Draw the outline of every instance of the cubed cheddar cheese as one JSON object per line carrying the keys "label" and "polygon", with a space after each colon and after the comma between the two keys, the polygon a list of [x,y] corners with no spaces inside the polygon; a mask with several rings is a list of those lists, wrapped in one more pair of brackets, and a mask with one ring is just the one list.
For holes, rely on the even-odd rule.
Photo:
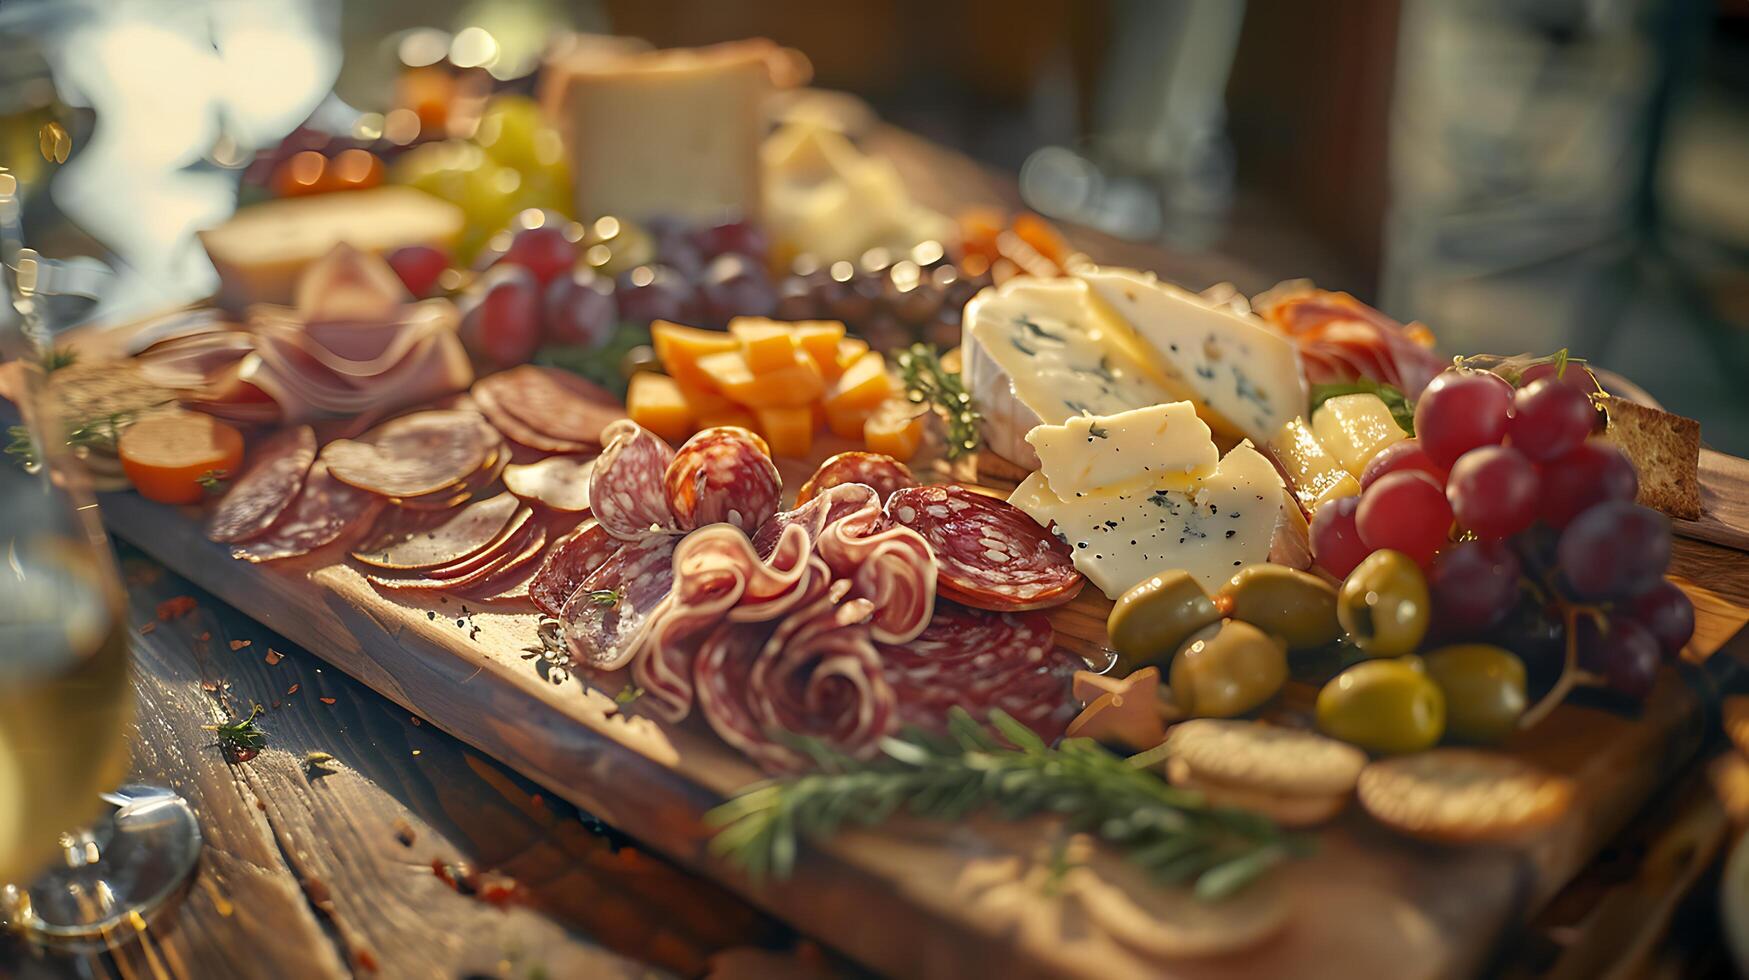
{"label": "cubed cheddar cheese", "polygon": [[845,325],[840,321],[801,321],[793,324],[796,340],[801,349],[821,367],[823,374],[835,377],[838,371],[837,359],[840,343],[845,337]]}
{"label": "cubed cheddar cheese", "polygon": [[834,381],[847,369],[870,350],[868,343],[863,339],[854,337],[848,337],[839,342],[835,366],[829,374]]}
{"label": "cubed cheddar cheese", "polygon": [[883,403],[864,423],[863,440],[868,451],[889,455],[901,461],[908,461],[916,454],[923,440],[928,408],[910,402],[902,398],[893,398]]}
{"label": "cubed cheddar cheese", "polygon": [[681,442],[694,431],[696,415],[676,382],[670,377],[650,372],[639,372],[630,379],[626,403],[628,416],[635,422],[670,442]]}
{"label": "cubed cheddar cheese", "polygon": [[853,409],[857,408],[872,410],[896,392],[897,386],[887,372],[884,359],[878,351],[867,351],[847,366],[826,397],[827,408]]}
{"label": "cubed cheddar cheese", "polygon": [[793,407],[773,407],[756,409],[754,413],[757,424],[756,429],[767,441],[773,454],[795,458],[805,457],[810,453],[815,428],[813,410],[810,406]]}
{"label": "cubed cheddar cheese", "polygon": [[740,351],[740,341],[729,333],[686,326],[658,319],[651,324],[652,345],[668,374],[692,388],[710,389],[713,383],[710,377],[698,367],[698,362],[707,356]]}
{"label": "cubed cheddar cheese", "polygon": [[736,426],[758,432],[758,422],[751,410],[729,403],[725,408],[707,415],[701,415],[696,422],[698,430],[722,426]]}
{"label": "cubed cheddar cheese", "polygon": [[756,375],[748,365],[745,355],[740,350],[707,355],[699,359],[697,367],[706,377],[710,388],[721,393],[740,405],[751,408],[768,407],[801,407],[820,397],[825,390],[825,379],[810,359],[798,358],[790,366]]}
{"label": "cubed cheddar cheese", "polygon": [[827,428],[837,437],[850,440],[861,440],[864,436],[864,428],[867,420],[873,413],[873,409],[856,406],[850,407],[835,407],[830,404],[823,404]]}
{"label": "cubed cheddar cheese", "polygon": [[678,378],[674,380],[680,393],[690,407],[695,418],[711,415],[719,415],[735,407],[734,403],[725,396],[712,388],[700,386]]}
{"label": "cubed cheddar cheese", "polygon": [[758,318],[743,318],[732,320],[728,330],[739,342],[749,368],[755,374],[776,372],[794,365],[800,356],[794,331],[786,324]]}

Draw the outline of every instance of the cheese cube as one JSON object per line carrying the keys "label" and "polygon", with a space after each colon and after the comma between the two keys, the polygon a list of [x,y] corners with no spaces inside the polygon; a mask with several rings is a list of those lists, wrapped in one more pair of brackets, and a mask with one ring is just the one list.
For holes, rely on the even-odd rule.
{"label": "cheese cube", "polygon": [[719,415],[735,407],[734,403],[719,392],[709,387],[702,387],[676,377],[675,381],[677,389],[688,405],[695,418],[710,415]]}
{"label": "cheese cube", "polygon": [[897,385],[887,372],[883,357],[876,351],[867,351],[847,367],[826,397],[828,410],[837,407],[842,409],[861,408],[872,410],[897,391]]}
{"label": "cheese cube", "polygon": [[626,403],[628,416],[635,422],[666,440],[676,443],[684,440],[694,431],[695,415],[675,381],[670,377],[650,372],[639,372],[630,379]]}
{"label": "cheese cube", "polygon": [[696,367],[707,378],[709,387],[741,405],[752,408],[805,406],[825,392],[825,380],[810,359],[800,358],[787,367],[761,374],[754,374],[740,350],[707,355],[699,359]]}
{"label": "cheese cube", "polygon": [[872,415],[875,409],[858,406],[834,406],[829,403],[822,403],[828,429],[839,438],[859,441],[864,438],[865,423]]}
{"label": "cheese cube", "polygon": [[1056,493],[1063,495],[1126,484],[1139,478],[1154,484],[1164,476],[1201,477],[1213,471],[1220,458],[1207,424],[1198,417],[1193,404],[1185,400],[1103,416],[1077,416],[1059,425],[1035,426],[1025,437],[1038,454],[1040,469]]}
{"label": "cheese cube", "polygon": [[697,424],[699,430],[721,426],[735,426],[751,430],[758,431],[758,423],[754,414],[746,408],[731,404],[726,408],[699,417]]}
{"label": "cheese cube", "polygon": [[1327,501],[1360,494],[1359,481],[1319,441],[1303,418],[1297,417],[1285,424],[1268,445],[1286,471],[1292,492],[1301,505],[1311,512]]}
{"label": "cheese cube", "polygon": [[821,367],[822,373],[830,378],[835,378],[839,371],[838,364],[839,343],[845,338],[845,325],[838,321],[798,321],[792,325],[798,346]]}
{"label": "cheese cube", "polygon": [[811,452],[813,435],[815,429],[813,411],[811,406],[758,408],[754,411],[757,431],[765,438],[773,454],[795,458],[804,458]]}
{"label": "cheese cube", "polygon": [[841,339],[836,343],[834,353],[828,358],[814,357],[821,366],[823,375],[831,382],[835,382],[851,364],[855,363],[861,356],[869,351],[868,343],[860,338],[851,337]]}
{"label": "cheese cube", "polygon": [[1388,408],[1378,396],[1370,393],[1356,393],[1333,397],[1323,402],[1312,417],[1312,431],[1318,442],[1352,475],[1359,477],[1368,463],[1381,450],[1408,437],[1407,433],[1399,427]]}
{"label": "cheese cube", "polygon": [[652,346],[668,374],[694,389],[714,390],[711,378],[698,368],[698,360],[713,354],[739,351],[739,341],[728,333],[691,327],[657,319],[651,325]]}
{"label": "cheese cube", "polygon": [[927,407],[901,398],[893,398],[883,403],[864,423],[863,440],[868,451],[885,454],[901,461],[908,461],[916,454],[923,440],[929,411]]}
{"label": "cheese cube", "polygon": [[743,317],[730,321],[729,332],[739,341],[749,367],[755,375],[771,372],[795,365],[799,353],[795,334],[788,325],[764,319]]}

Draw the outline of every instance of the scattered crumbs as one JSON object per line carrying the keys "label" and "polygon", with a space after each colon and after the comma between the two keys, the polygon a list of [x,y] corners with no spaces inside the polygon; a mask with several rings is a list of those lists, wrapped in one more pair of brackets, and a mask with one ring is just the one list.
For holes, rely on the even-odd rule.
{"label": "scattered crumbs", "polygon": [[214,693],[218,693],[225,685],[223,682],[215,680],[203,680],[201,684],[202,690],[209,694]]}
{"label": "scattered crumbs", "polygon": [[183,595],[170,598],[159,603],[156,608],[157,619],[161,621],[167,621],[185,616],[197,607],[196,601],[190,596]]}
{"label": "scattered crumbs", "polygon": [[148,621],[138,627],[138,634],[145,635],[151,634],[156,629],[157,623],[154,621]]}
{"label": "scattered crumbs", "polygon": [[422,725],[422,721],[419,717],[415,716],[410,716],[410,720],[413,726],[417,727]]}
{"label": "scattered crumbs", "polygon": [[271,710],[278,710],[283,703],[276,699],[271,704]]}
{"label": "scattered crumbs", "polygon": [[427,614],[428,620],[434,621],[436,618],[436,610],[427,610]]}
{"label": "scattered crumbs", "polygon": [[544,799],[540,793],[531,794],[530,800],[532,804],[537,807],[542,806],[544,802]]}
{"label": "scattered crumbs", "polygon": [[286,691],[286,696],[291,696],[296,694],[300,688],[300,684],[295,683]]}
{"label": "scattered crumbs", "polygon": [[374,973],[378,971],[379,965],[375,955],[367,948],[359,948],[354,953],[354,963],[357,968],[364,972]]}
{"label": "scattered crumbs", "polygon": [[328,765],[336,760],[329,752],[315,750],[306,753],[303,760],[303,765],[307,772],[314,774],[326,774],[334,771]]}
{"label": "scattered crumbs", "polygon": [[252,640],[243,639],[245,640],[233,640],[229,642],[230,649],[234,651],[240,650],[248,647],[252,645]]}
{"label": "scattered crumbs", "polygon": [[268,809],[265,800],[257,798],[255,802],[255,805],[257,809],[264,812]]}
{"label": "scattered crumbs", "polygon": [[336,699],[331,697],[319,697],[320,702],[326,705],[332,705],[336,703]]}
{"label": "scattered crumbs", "polygon": [[397,820],[395,824],[395,838],[403,847],[411,847],[416,839],[416,832],[409,822],[403,818]]}
{"label": "scattered crumbs", "polygon": [[210,631],[203,631],[200,633],[195,635],[195,639],[200,642],[204,643],[210,641],[211,637]]}
{"label": "scattered crumbs", "polygon": [[270,666],[276,665],[284,659],[284,655],[275,649],[268,648],[264,659],[266,664]]}
{"label": "scattered crumbs", "polygon": [[325,915],[332,916],[334,909],[334,905],[329,887],[320,879],[312,876],[300,879],[301,886],[312,906]]}
{"label": "scattered crumbs", "polygon": [[464,619],[459,618],[455,621],[458,628],[462,628],[466,626],[466,623]]}

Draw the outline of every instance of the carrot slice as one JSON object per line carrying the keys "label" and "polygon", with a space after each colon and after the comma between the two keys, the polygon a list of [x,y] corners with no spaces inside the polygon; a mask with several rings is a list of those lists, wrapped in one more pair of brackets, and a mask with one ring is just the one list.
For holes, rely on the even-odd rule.
{"label": "carrot slice", "polygon": [[124,473],[143,497],[163,503],[186,504],[201,502],[206,492],[202,481],[236,474],[243,458],[245,440],[235,427],[202,413],[181,412],[145,417],[126,428],[118,438],[117,450]]}

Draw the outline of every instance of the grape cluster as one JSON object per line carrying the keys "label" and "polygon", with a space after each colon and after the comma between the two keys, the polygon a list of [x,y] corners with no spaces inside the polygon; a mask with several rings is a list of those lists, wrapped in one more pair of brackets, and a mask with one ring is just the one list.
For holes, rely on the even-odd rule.
{"label": "grape cluster", "polygon": [[1597,382],[1582,366],[1537,365],[1524,373],[1517,389],[1495,373],[1454,369],[1434,379],[1415,405],[1415,434],[1376,455],[1363,472],[1361,495],[1331,502],[1316,513],[1311,530],[1313,552],[1320,567],[1341,578],[1373,552],[1387,548],[1407,554],[1427,571],[1433,615],[1430,634],[1444,642],[1486,637],[1530,656],[1546,646],[1547,623],[1572,623],[1581,667],[1608,688],[1636,698],[1649,693],[1659,662],[1675,657],[1694,632],[1694,608],[1682,591],[1664,579],[1672,551],[1669,519],[1634,502],[1638,481],[1631,462],[1609,442],[1594,438],[1599,416],[1590,398]]}
{"label": "grape cluster", "polygon": [[857,262],[843,261],[825,264],[807,255],[797,257],[778,287],[777,318],[787,320],[829,319],[843,321],[849,330],[867,340],[872,348],[883,351],[901,350],[920,340],[943,350],[959,346],[962,310],[968,300],[991,282],[990,264],[972,257],[956,265],[938,242],[926,241],[904,253],[878,247],[865,252]]}

